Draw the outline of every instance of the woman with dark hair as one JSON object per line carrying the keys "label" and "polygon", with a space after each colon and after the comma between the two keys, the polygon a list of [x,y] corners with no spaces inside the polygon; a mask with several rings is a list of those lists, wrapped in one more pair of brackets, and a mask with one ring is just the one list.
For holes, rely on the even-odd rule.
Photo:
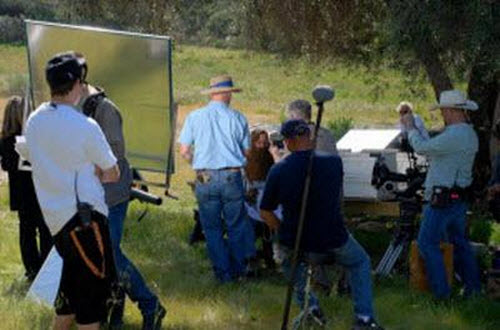
{"label": "woman with dark hair", "polygon": [[[247,185],[246,200],[245,205],[249,216],[252,220],[254,226],[255,238],[261,238],[262,242],[262,249],[261,254],[266,264],[267,268],[274,268],[275,264],[273,259],[272,234],[268,227],[259,215],[259,208],[266,179],[268,172],[275,162],[273,157],[269,150],[270,146],[270,141],[267,131],[262,129],[257,128],[251,131],[251,147],[247,155],[247,163],[245,170]],[[279,209],[276,213],[278,217],[282,216]],[[255,242],[249,242],[253,245]]]}
{"label": "woman with dark hair", "polygon": [[[22,127],[25,104],[24,98],[18,96],[14,96],[9,99],[5,108],[1,135],[0,146],[1,166],[3,170],[8,172],[9,181],[10,203],[10,210],[18,212],[19,222],[19,232],[21,256],[25,269],[25,276],[29,281],[33,281],[50,250],[52,246],[52,237],[44,221],[37,199],[32,179],[31,171],[19,169],[19,156],[15,149],[16,136],[22,135]],[[39,235],[39,246],[37,242],[37,232]]]}

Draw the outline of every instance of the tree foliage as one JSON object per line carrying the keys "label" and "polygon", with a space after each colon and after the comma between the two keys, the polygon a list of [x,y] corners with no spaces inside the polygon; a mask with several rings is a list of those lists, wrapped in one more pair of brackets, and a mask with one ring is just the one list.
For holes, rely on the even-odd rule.
{"label": "tree foliage", "polygon": [[381,62],[390,64],[406,72],[408,77],[419,77],[422,71],[426,73],[437,98],[441,91],[466,83],[469,96],[480,104],[480,110],[472,115],[472,121],[480,138],[480,151],[476,164],[477,181],[481,186],[485,183],[489,170],[489,141],[492,129],[496,122],[500,124],[500,1],[496,0],[254,0],[231,1],[227,0],[46,0],[39,1],[19,0],[0,0],[0,15],[47,18],[67,23],[88,24],[148,33],[167,34],[182,42],[191,42],[221,46],[236,46],[270,51],[289,56],[305,56],[311,59],[333,59],[340,58],[350,63],[362,64],[374,68]]}
{"label": "tree foliage", "polygon": [[169,35],[180,41],[189,42],[223,44],[225,40],[231,46],[231,40],[241,37],[241,17],[244,16],[238,3],[230,0],[102,0],[98,1],[90,0],[81,0],[77,2],[70,0],[58,0],[62,5],[59,10],[59,15],[67,22],[91,24],[106,27],[112,27],[139,32]]}
{"label": "tree foliage", "polygon": [[263,49],[289,54],[310,56],[314,58],[329,57],[344,57],[357,60],[372,56],[373,51],[377,46],[380,22],[384,19],[386,11],[383,1],[375,0],[313,0],[309,1],[291,0],[247,0],[245,3],[247,15],[248,39],[253,42],[253,45]]}
{"label": "tree foliage", "polygon": [[480,187],[484,186],[488,180],[490,164],[490,143],[491,133],[494,126],[495,111],[500,112],[496,105],[500,95],[500,2],[491,0],[385,0],[391,14],[387,24],[393,49],[410,52],[409,63],[415,58],[424,68],[434,89],[437,99],[441,91],[453,88],[455,82],[467,81],[467,90],[470,98],[478,102],[480,110],[471,114],[471,119],[479,136],[480,148],[475,165],[475,184]]}

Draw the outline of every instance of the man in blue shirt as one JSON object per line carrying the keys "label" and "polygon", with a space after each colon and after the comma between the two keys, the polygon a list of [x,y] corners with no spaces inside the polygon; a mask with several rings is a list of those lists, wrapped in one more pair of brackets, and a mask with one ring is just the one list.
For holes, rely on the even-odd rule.
{"label": "man in blue shirt", "polygon": [[[248,242],[254,242],[253,230],[246,214],[244,203],[244,192],[242,176],[242,169],[246,164],[245,154],[250,149],[249,128],[246,118],[239,112],[229,107],[233,91],[239,93],[240,89],[233,87],[231,76],[223,75],[211,79],[209,88],[201,93],[210,95],[211,100],[208,105],[189,114],[186,119],[179,138],[181,156],[191,163],[197,178],[195,188],[195,194],[199,205],[200,221],[205,234],[209,256],[211,260],[216,277],[221,283],[233,281],[244,275],[245,271],[245,258],[255,253],[255,246],[251,247],[253,251],[248,251]],[[227,243],[224,238],[223,229],[227,229]]]}
{"label": "man in blue shirt", "polygon": [[[335,261],[348,269],[356,318],[353,329],[383,329],[375,322],[372,302],[371,266],[369,257],[364,250],[345,228],[340,203],[343,172],[342,162],[339,156],[315,153],[312,176],[300,249],[304,252],[312,252],[335,256]],[[296,239],[302,197],[309,158],[314,149],[310,137],[310,128],[304,120],[292,119],[282,124],[281,131],[285,143],[291,154],[273,166],[268,176],[261,204],[261,216],[272,230],[278,231],[279,243],[279,255],[286,275],[290,276],[291,253]],[[306,265],[301,261],[298,266],[295,286],[297,302],[302,309],[304,305],[305,271]],[[324,325],[326,321],[320,309],[317,297],[312,292],[308,298],[309,310],[305,312],[319,324]],[[273,211],[280,205],[282,206],[283,221],[278,220]]]}
{"label": "man in blue shirt", "polygon": [[417,131],[412,115],[407,115],[402,118],[402,123],[407,127],[410,144],[416,152],[427,156],[429,163],[429,167],[425,183],[424,199],[428,202],[424,209],[424,218],[421,225],[417,241],[420,252],[426,263],[427,275],[432,291],[437,298],[447,298],[450,294],[443,258],[440,251],[440,241],[447,237],[454,246],[454,259],[455,269],[464,281],[466,296],[480,292],[479,270],[466,236],[466,205],[464,190],[472,183],[472,169],[475,156],[478,149],[478,138],[471,125],[467,123],[467,117],[465,110],[475,111],[479,108],[476,103],[466,99],[465,95],[456,89],[441,92],[439,103],[431,109],[440,109],[446,126],[443,132],[432,138],[426,139]]}

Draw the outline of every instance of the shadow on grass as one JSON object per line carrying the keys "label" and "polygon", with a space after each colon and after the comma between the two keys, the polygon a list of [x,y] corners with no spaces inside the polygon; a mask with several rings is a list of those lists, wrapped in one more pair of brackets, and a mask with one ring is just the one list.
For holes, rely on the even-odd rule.
{"label": "shadow on grass", "polygon": [[[139,223],[129,220],[137,218],[142,208],[133,205],[130,210],[123,240],[123,249],[138,266],[148,283],[159,296],[169,311],[164,327],[166,329],[279,329],[286,290],[286,282],[280,273],[239,284],[218,285],[214,278],[211,266],[203,242],[191,247],[188,243],[188,237],[193,225],[192,210],[187,206],[177,206],[173,203],[171,208],[164,207],[152,209],[149,215]],[[408,288],[407,279],[403,276],[399,275],[394,277],[381,280],[375,286],[374,292],[377,317],[387,329],[500,329],[500,304],[481,298],[465,301],[455,299],[449,304],[435,303],[430,295],[415,293]],[[321,302],[326,315],[332,322],[328,329],[349,329],[353,318],[351,298],[347,296],[338,296],[333,292],[329,297],[320,295]],[[354,233],[366,247],[369,254],[373,255],[372,262],[376,264],[390,241],[391,235],[386,233]],[[292,319],[299,312],[294,305],[291,315]],[[135,324],[126,329],[138,329]]]}

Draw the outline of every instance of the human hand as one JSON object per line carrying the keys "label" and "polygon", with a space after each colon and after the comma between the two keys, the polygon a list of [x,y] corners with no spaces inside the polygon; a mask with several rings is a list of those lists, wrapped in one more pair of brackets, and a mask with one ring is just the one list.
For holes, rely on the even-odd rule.
{"label": "human hand", "polygon": [[99,167],[99,166],[95,165],[95,175],[97,176],[101,183],[113,183],[118,181],[120,176],[120,172],[119,168],[117,164],[114,165],[114,166],[108,169],[104,170]]}
{"label": "human hand", "polygon": [[102,181],[103,171],[99,166],[95,165],[94,168],[95,166],[95,170],[94,172],[97,177],[100,181]]}
{"label": "human hand", "polygon": [[279,161],[282,157],[280,149],[275,145],[271,144],[268,149],[269,152],[273,158],[273,159],[275,163]]}
{"label": "human hand", "polygon": [[408,113],[401,117],[400,121],[403,126],[407,129],[411,129],[415,128],[415,121],[414,116],[410,113]]}

